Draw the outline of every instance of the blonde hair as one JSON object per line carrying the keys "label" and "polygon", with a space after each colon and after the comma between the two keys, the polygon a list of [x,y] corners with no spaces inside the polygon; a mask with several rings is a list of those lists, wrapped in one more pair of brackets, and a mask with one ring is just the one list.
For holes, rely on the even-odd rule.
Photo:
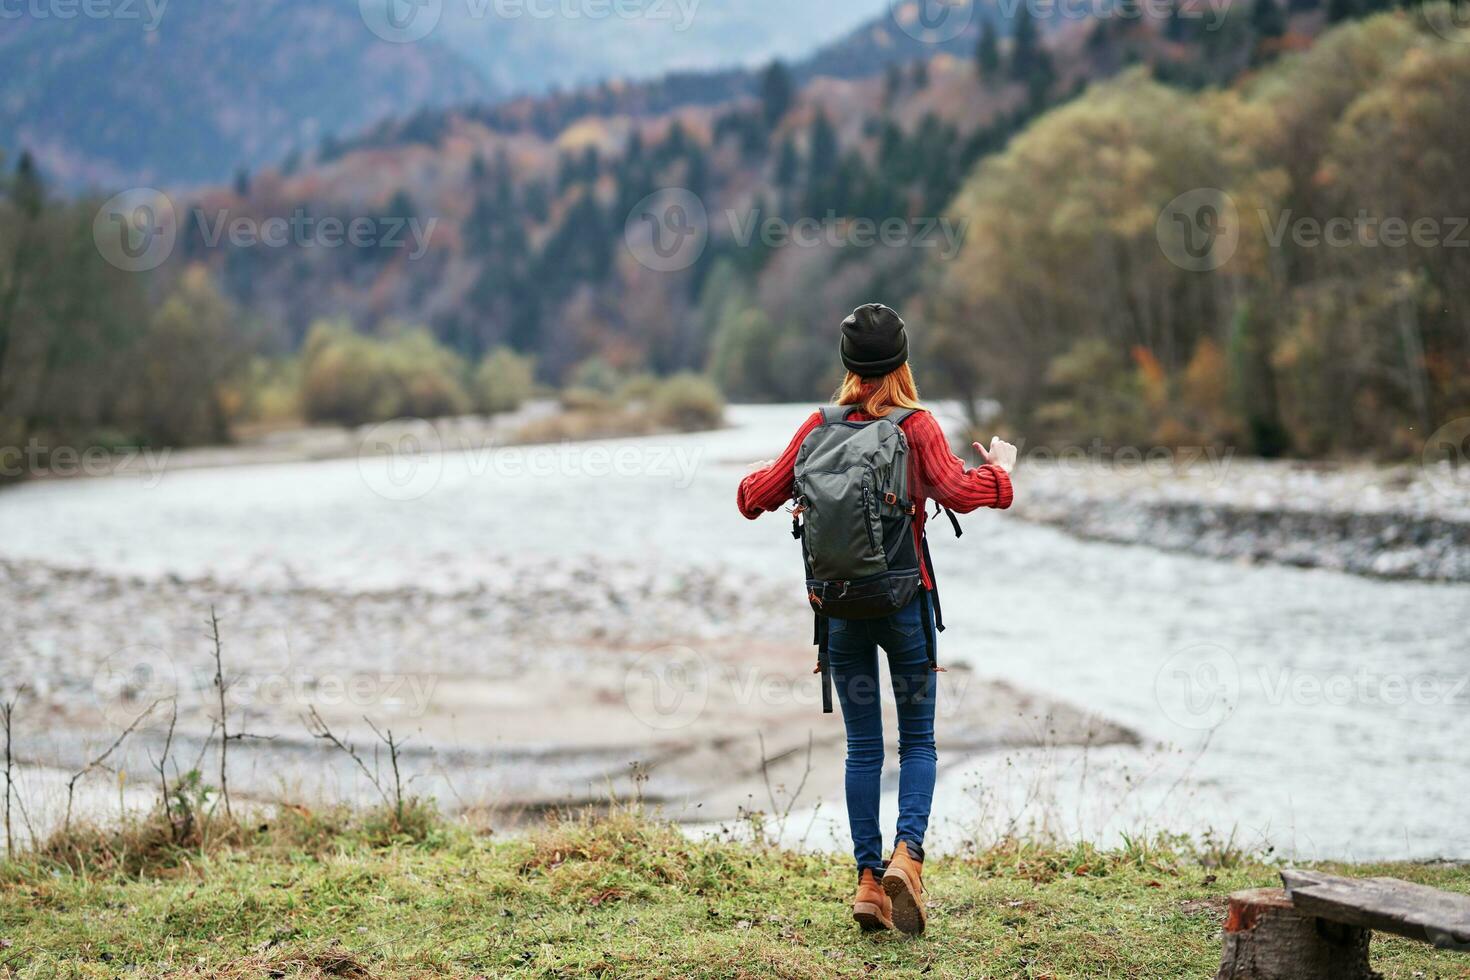
{"label": "blonde hair", "polygon": [[838,405],[859,405],[864,414],[874,418],[884,417],[895,408],[920,409],[919,394],[909,365],[905,363],[887,374],[876,378],[864,378],[849,371],[834,397],[834,403]]}

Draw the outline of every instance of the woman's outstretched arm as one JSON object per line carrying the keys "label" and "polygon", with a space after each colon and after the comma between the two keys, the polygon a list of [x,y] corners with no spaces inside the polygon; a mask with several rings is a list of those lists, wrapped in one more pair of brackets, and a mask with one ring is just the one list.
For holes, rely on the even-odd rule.
{"label": "woman's outstretched arm", "polygon": [[987,462],[981,466],[967,469],[963,461],[953,453],[938,423],[929,412],[917,413],[905,428],[917,460],[923,495],[958,513],[967,513],[982,507],[1003,509],[1012,505],[1013,491],[1008,470],[1016,461],[1016,448],[999,439],[994,440],[989,451],[976,442],[975,448]]}
{"label": "woman's outstretched arm", "polygon": [[780,458],[765,464],[745,477],[738,486],[737,505],[741,513],[748,519],[754,519],[764,512],[775,511],[791,498],[794,479],[794,466],[799,449],[806,436],[821,424],[821,412],[816,412],[809,417],[797,432]]}

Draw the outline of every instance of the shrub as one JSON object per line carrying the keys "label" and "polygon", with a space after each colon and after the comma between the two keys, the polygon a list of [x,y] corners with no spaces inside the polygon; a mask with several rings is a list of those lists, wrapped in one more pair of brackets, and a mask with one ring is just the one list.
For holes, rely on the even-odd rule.
{"label": "shrub", "polygon": [[482,359],[475,373],[474,394],[476,408],[485,415],[513,411],[532,396],[534,384],[534,362],[532,358],[518,354],[508,348],[501,347],[493,350]]}
{"label": "shrub", "polygon": [[681,431],[694,431],[717,427],[723,424],[725,403],[719,389],[705,376],[686,372],[672,376],[656,387],[649,400],[649,410],[657,424]]}
{"label": "shrub", "polygon": [[467,369],[460,357],[439,344],[423,329],[406,330],[386,339],[362,336],[345,323],[319,323],[310,330],[302,354],[301,402],[303,416],[312,421],[354,425],[405,416],[426,417],[465,414],[472,404],[462,381]]}

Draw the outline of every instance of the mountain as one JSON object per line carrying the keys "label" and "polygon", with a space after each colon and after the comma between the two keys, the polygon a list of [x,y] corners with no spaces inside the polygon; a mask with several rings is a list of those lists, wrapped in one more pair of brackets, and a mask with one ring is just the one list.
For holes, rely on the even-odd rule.
{"label": "mountain", "polygon": [[28,148],[50,180],[60,186],[110,188],[139,184],[188,185],[223,181],[236,170],[280,162],[295,150],[317,146],[326,137],[353,133],[378,120],[451,105],[479,103],[606,78],[651,77],[667,71],[750,65],[811,50],[884,10],[882,0],[811,0],[795,5],[779,0],[642,0],[632,3],[555,0],[416,0],[215,0],[121,0],[64,18],[47,5],[19,4],[0,23],[0,147],[11,157]]}
{"label": "mountain", "polygon": [[29,148],[50,180],[64,185],[110,187],[141,183],[187,184],[223,180],[235,169],[278,160],[294,146],[314,144],[325,134],[425,104],[446,104],[493,94],[483,77],[463,59],[437,44],[394,44],[367,31],[355,5],[339,0],[174,0],[114,6],[136,12],[136,18],[38,17],[32,4],[0,34],[0,129],[8,151]]}

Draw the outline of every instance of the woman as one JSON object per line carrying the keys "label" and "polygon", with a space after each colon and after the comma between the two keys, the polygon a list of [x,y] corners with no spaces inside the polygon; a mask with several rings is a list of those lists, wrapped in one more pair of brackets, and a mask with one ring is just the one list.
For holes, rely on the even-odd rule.
{"label": "woman", "polygon": [[[922,587],[914,599],[891,615],[867,619],[827,618],[826,664],[842,710],[847,738],[845,791],[859,883],[852,914],[865,931],[897,927],[906,933],[922,933],[926,919],[921,878],[924,843],[936,774],[934,731],[936,666],[932,657],[935,603],[933,571],[925,560],[919,566]],[[1009,473],[1018,457],[1014,446],[995,437],[989,449],[973,444],[986,464],[970,470],[955,456],[934,417],[922,409],[909,366],[905,324],[893,310],[876,303],[859,308],[842,323],[841,358],[848,372],[835,400],[838,406],[851,406],[845,421],[873,421],[903,409],[898,425],[907,440],[908,491],[915,550],[922,555],[926,501],[930,500],[961,514],[983,507],[1007,508],[1013,499]],[[900,772],[899,813],[892,857],[885,863],[878,815],[884,750],[877,655],[879,645],[887,654],[898,716]],[[806,438],[825,423],[820,410],[805,421],[779,459],[761,465],[740,483],[737,500],[740,512],[750,519],[779,508],[792,498],[799,453]]]}

